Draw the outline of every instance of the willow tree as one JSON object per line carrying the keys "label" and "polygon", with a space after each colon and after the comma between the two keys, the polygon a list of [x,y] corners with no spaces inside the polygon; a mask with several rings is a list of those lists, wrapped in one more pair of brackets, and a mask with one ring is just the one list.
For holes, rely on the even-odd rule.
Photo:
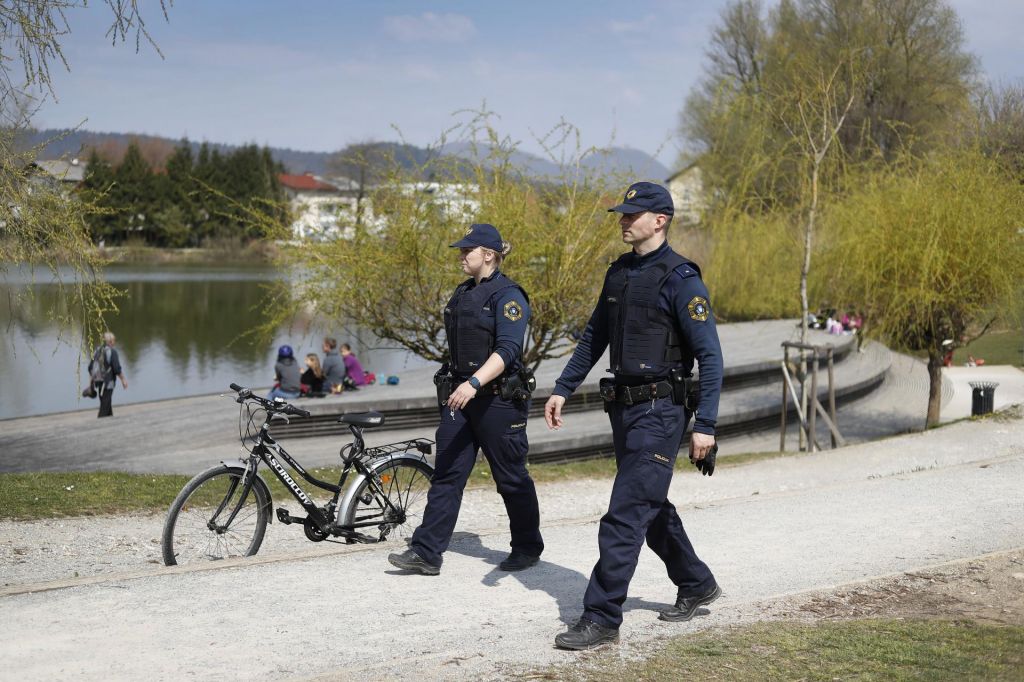
{"label": "willow tree", "polygon": [[[976,64],[966,49],[958,17],[946,0],[733,0],[727,4],[709,40],[703,78],[689,94],[679,128],[689,148],[681,162],[699,164],[709,206],[704,222],[714,244],[707,276],[716,293],[718,310],[735,318],[792,315],[805,311],[809,303],[797,294],[799,276],[809,270],[818,216],[827,203],[845,191],[845,173],[850,165],[887,163],[907,150],[920,155],[943,145],[962,114],[968,111]],[[742,276],[763,285],[743,288],[736,286],[730,265],[740,252],[753,268]]]}
{"label": "willow tree", "polygon": [[821,288],[837,301],[854,302],[863,309],[866,333],[899,350],[927,353],[930,385],[926,425],[938,424],[941,404],[942,358],[946,350],[968,344],[993,326],[999,319],[1016,315],[1024,283],[1024,188],[1003,166],[974,149],[933,154],[923,160],[907,159],[886,170],[865,174],[844,201],[833,206],[826,216],[828,239],[823,261]]}
{"label": "willow tree", "polygon": [[[709,41],[703,78],[690,93],[681,116],[681,131],[691,147],[691,158],[699,155],[708,183],[717,191],[729,191],[746,171],[748,139],[733,117],[722,118],[731,103],[743,97],[772,99],[785,92],[778,87],[807,64],[833,65],[847,62],[851,54],[857,54],[861,75],[850,94],[855,95],[839,140],[845,154],[852,159],[896,158],[908,148],[921,153],[936,145],[941,147],[959,115],[970,111],[970,97],[977,73],[976,59],[967,51],[960,19],[947,0],[779,0],[770,4],[759,0],[733,0],[726,5]],[[771,199],[787,197],[786,174],[768,174],[762,180],[774,188]],[[785,145],[785,141],[769,136],[763,138],[765,151]]]}
{"label": "willow tree", "polygon": [[621,189],[584,171],[581,162],[590,151],[577,149],[558,177],[539,179],[529,177],[513,162],[516,145],[487,125],[473,128],[474,153],[457,157],[437,155],[413,167],[395,163],[370,192],[364,217],[349,227],[346,236],[333,241],[301,243],[287,255],[297,267],[282,302],[287,311],[304,304],[326,321],[359,325],[427,360],[441,361],[448,355],[443,330],[443,307],[455,286],[465,279],[451,245],[463,236],[471,223],[493,223],[512,247],[501,269],[527,290],[532,313],[524,351],[525,363],[535,366],[544,359],[562,355],[572,350],[566,340],[585,326],[604,273],[604,266],[621,246],[618,228],[605,210]]}
{"label": "willow tree", "polygon": [[[11,269],[27,270],[33,279],[37,268],[48,271],[60,290],[60,304],[47,311],[60,324],[62,332],[71,330],[73,319],[81,320],[83,340],[95,339],[102,330],[104,313],[112,309],[114,291],[102,278],[103,259],[94,249],[84,217],[95,208],[62,191],[60,184],[34,164],[42,148],[24,145],[25,134],[30,128],[33,114],[47,97],[56,97],[51,78],[52,68],[71,69],[61,44],[72,29],[65,14],[79,5],[68,0],[0,0],[0,198],[0,282],[8,279]],[[113,16],[106,36],[113,44],[134,41],[137,51],[144,40],[154,47],[136,0],[119,0],[106,3]],[[21,304],[20,297],[32,295],[29,287],[15,288],[11,308]],[[164,17],[172,0],[159,0]]]}

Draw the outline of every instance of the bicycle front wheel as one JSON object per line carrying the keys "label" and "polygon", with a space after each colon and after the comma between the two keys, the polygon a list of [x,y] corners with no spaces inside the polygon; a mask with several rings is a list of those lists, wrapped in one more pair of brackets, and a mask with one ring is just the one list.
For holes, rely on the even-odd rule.
{"label": "bicycle front wheel", "polygon": [[171,505],[162,533],[162,553],[165,566],[218,560],[232,557],[253,555],[257,553],[263,540],[268,522],[271,503],[264,485],[258,480],[246,494],[242,480],[245,469],[241,467],[220,465],[199,474],[187,483]]}
{"label": "bicycle front wheel", "polygon": [[403,539],[411,537],[414,530],[421,522],[434,469],[421,459],[395,459],[376,466],[371,465],[371,473],[359,480],[348,507],[341,516],[344,525],[366,533],[376,528],[382,541],[391,538]]}

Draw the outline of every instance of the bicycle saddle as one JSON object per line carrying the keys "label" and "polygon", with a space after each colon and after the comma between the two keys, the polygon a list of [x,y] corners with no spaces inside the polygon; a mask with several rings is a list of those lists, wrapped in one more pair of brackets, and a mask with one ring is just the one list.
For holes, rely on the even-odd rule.
{"label": "bicycle saddle", "polygon": [[338,423],[343,423],[365,428],[369,428],[383,426],[385,419],[384,415],[376,411],[369,411],[358,413],[347,413],[342,415],[337,419]]}

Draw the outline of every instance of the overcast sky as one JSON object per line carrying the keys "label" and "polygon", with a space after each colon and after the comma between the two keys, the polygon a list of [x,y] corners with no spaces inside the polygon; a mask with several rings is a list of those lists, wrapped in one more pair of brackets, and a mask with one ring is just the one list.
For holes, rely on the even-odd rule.
{"label": "overcast sky", "polygon": [[[584,144],[631,146],[655,155],[667,166],[674,166],[680,148],[675,132],[684,97],[701,73],[707,36],[726,0],[634,0],[628,3],[597,0],[482,2],[342,1],[176,0],[165,23],[152,0],[140,2],[163,59],[147,46],[112,46],[105,34],[110,22],[110,11],[100,3],[68,13],[73,33],[64,44],[71,72],[53,72],[59,102],[47,102],[35,121],[38,127],[69,127],[83,122],[88,130],[145,133],[237,144],[247,142],[329,152],[359,140],[399,138],[395,126],[410,143],[425,145],[453,123],[454,111],[486,105],[501,116],[500,128],[530,150],[538,148],[531,137],[545,133],[563,117],[582,131]],[[951,0],[963,21],[968,44],[990,79],[1007,82],[1024,78],[1020,44],[1024,25],[1024,0]]]}

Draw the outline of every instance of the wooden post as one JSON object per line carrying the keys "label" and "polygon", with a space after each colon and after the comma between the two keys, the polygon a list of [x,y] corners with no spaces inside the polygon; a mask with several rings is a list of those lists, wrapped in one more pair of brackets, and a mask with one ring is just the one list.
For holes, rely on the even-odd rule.
{"label": "wooden post", "polygon": [[784,347],[783,371],[781,423],[780,430],[780,452],[785,452],[785,447],[787,422],[788,402],[788,362],[789,356],[788,347]]}
{"label": "wooden post", "polygon": [[818,350],[815,346],[812,356],[812,363],[811,386],[808,405],[808,436],[807,451],[812,452],[818,449],[816,441],[816,415],[817,411],[815,407],[818,400]]}
{"label": "wooden post", "polygon": [[[800,411],[803,415],[807,414],[807,358],[806,346],[802,344],[799,350],[800,363],[797,372],[797,378],[800,382],[800,388],[799,399]],[[798,451],[807,451],[808,447],[806,439],[806,420],[803,416],[801,419],[801,428],[799,432],[799,438]]]}
{"label": "wooden post", "polygon": [[[829,414],[831,418],[832,425],[837,428],[836,405],[835,397],[833,347],[830,343],[827,348],[828,387]],[[832,448],[836,448],[838,443],[834,430],[831,435],[831,442]]]}

